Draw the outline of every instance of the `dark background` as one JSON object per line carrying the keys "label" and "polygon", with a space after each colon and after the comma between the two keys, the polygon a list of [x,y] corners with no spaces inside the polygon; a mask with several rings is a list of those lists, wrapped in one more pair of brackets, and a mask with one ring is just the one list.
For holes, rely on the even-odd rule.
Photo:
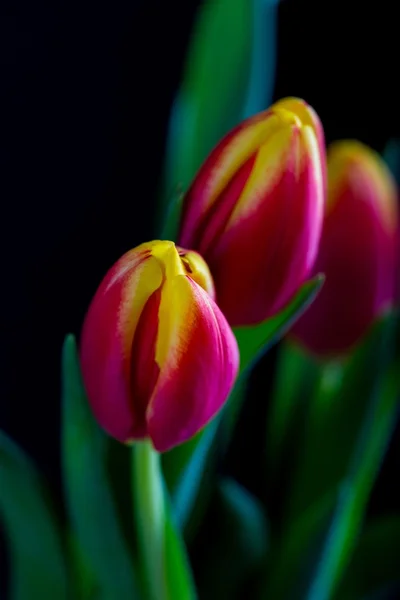
{"label": "dark background", "polygon": [[[1,266],[0,427],[10,434],[36,461],[59,492],[59,363],[62,340],[68,331],[78,335],[86,307],[106,269],[126,250],[154,236],[153,217],[169,112],[179,78],[197,2],[135,1],[116,1],[105,7],[83,1],[79,5],[55,0],[51,2],[6,2],[0,22],[1,97],[0,130]],[[362,2],[317,3],[295,0],[283,2],[279,8],[278,57],[275,98],[291,95],[304,97],[318,112],[324,124],[327,140],[353,136],[381,151],[389,137],[400,134],[398,82],[398,33],[395,3],[374,3],[367,10]],[[254,405],[249,401],[243,421],[244,437],[250,422]],[[242,469],[241,477],[247,485],[256,487],[255,475]],[[256,387],[260,371],[256,372],[252,386]]]}

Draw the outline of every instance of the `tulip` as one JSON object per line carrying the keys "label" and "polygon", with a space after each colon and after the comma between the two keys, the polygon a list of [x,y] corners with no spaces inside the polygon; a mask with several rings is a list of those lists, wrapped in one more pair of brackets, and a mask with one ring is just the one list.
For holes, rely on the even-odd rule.
{"label": "tulip", "polygon": [[235,338],[223,315],[213,300],[214,291],[211,276],[204,260],[196,252],[188,252],[167,241],[154,241],[141,245],[127,253],[115,263],[106,275],[93,298],[84,322],[80,350],[83,379],[91,408],[99,424],[112,436],[124,443],[149,438],[157,451],[163,452],[187,440],[207,424],[222,407],[233,385],[238,367],[238,350]]}
{"label": "tulip", "polygon": [[256,324],[273,315],[287,304],[307,277],[316,257],[322,226],[324,205],[325,155],[323,130],[316,113],[302,100],[288,98],[276,103],[268,110],[246,120],[229,133],[213,150],[201,168],[184,199],[179,238],[180,244],[198,251],[206,260],[214,279],[218,304],[232,326]]}
{"label": "tulip", "polygon": [[322,357],[339,357],[347,354],[362,337],[376,317],[392,305],[395,291],[395,260],[397,223],[396,188],[390,172],[378,154],[357,141],[342,141],[333,143],[328,152],[328,191],[327,206],[319,252],[314,271],[326,273],[326,281],[320,293],[307,311],[294,326],[293,335],[302,344],[312,352]]}

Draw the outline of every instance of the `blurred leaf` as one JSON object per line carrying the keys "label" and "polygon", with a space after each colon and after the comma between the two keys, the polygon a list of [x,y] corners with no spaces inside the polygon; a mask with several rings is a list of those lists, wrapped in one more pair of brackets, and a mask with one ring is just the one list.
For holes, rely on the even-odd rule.
{"label": "blurred leaf", "polygon": [[[377,594],[384,594],[387,586],[400,585],[400,515],[385,515],[368,524],[357,542],[354,552],[343,579],[335,596],[335,600],[353,600],[357,598],[363,598],[372,593]],[[392,594],[391,598],[396,597]]]}
{"label": "blurred leaf", "polygon": [[383,153],[383,157],[385,161],[392,173],[395,178],[398,185],[400,185],[400,139],[396,138],[392,138],[388,143]]}
{"label": "blurred leaf", "polygon": [[233,480],[225,478],[218,486],[218,505],[215,527],[213,533],[213,543],[208,552],[202,579],[201,592],[201,597],[211,600],[229,600],[243,597],[243,587],[260,573],[260,569],[265,563],[268,551],[269,537],[267,521],[261,503],[246,490]]}
{"label": "blurred leaf", "polygon": [[165,219],[162,225],[160,239],[165,240],[176,241],[178,236],[178,231],[181,208],[184,195],[177,189],[170,201],[166,212]]}
{"label": "blurred leaf", "polygon": [[364,518],[367,502],[385,454],[399,411],[400,380],[399,375],[399,365],[395,364],[388,372],[379,386],[370,402],[369,408],[359,435],[347,476],[340,487],[340,494],[321,558],[317,565],[316,572],[307,596],[307,600],[329,600],[335,592],[353,551]]}
{"label": "blurred leaf", "polygon": [[[396,396],[393,377],[383,379],[391,356],[393,336],[393,316],[385,316],[371,331],[364,342],[345,365],[331,365],[322,368],[320,382],[310,406],[309,426],[304,435],[304,450],[300,458],[299,470],[292,491],[288,492],[290,510],[284,522],[284,532],[277,535],[282,542],[271,567],[269,581],[265,587],[265,598],[310,598],[321,600],[329,597],[321,587],[313,589],[314,596],[304,594],[311,587],[316,566],[322,564],[320,554],[325,557],[324,581],[328,582],[328,571],[336,582],[349,557],[368,496],[383,454],[393,421]],[[380,398],[387,398],[379,408],[373,403]],[[313,532],[312,521],[314,517],[317,526]],[[364,424],[362,435],[359,429]]]}
{"label": "blurred leaf", "polygon": [[272,599],[287,600],[299,600],[305,598],[303,594],[307,587],[308,580],[328,527],[335,507],[336,491],[334,490],[319,498],[298,516],[295,521],[284,523],[283,531],[278,530],[271,541],[271,546],[274,550],[269,561],[265,566],[264,581],[260,597],[266,600]]}
{"label": "blurred leaf", "polygon": [[252,56],[250,74],[250,79],[248,87],[246,100],[244,108],[243,117],[246,118],[265,109],[272,103],[275,74],[276,55],[277,11],[278,0],[253,0],[253,33]]}
{"label": "blurred leaf", "polygon": [[276,472],[281,469],[288,453],[293,451],[293,447],[298,445],[299,423],[303,423],[305,406],[315,386],[319,373],[319,366],[315,359],[306,352],[299,346],[285,339],[279,350],[275,383],[271,399],[267,425],[266,448],[268,471],[271,485],[273,483]]}
{"label": "blurred leaf", "polygon": [[219,424],[219,417],[216,417],[211,423],[188,442],[164,454],[162,458],[163,462],[163,468],[167,484],[172,500],[174,518],[181,528],[185,527],[188,521],[202,483],[204,474],[212,456],[213,443]]}
{"label": "blurred leaf", "polygon": [[167,142],[162,214],[164,216],[167,198],[178,185],[185,191],[207,155],[222,136],[241,120],[247,90],[248,76],[251,58],[253,28],[251,3],[247,0],[220,0],[216,2],[205,2],[200,5],[188,49],[182,84],[174,103],[171,116]]}
{"label": "blurred leaf", "polygon": [[128,598],[139,598],[138,594],[133,561],[118,515],[107,469],[108,451],[107,438],[93,419],[85,393],[81,376],[78,356],[74,336],[68,335],[64,342],[62,362],[63,395],[62,450],[64,488],[68,510],[74,534],[82,549],[82,555],[98,583],[101,599]]}
{"label": "blurred leaf", "polygon": [[70,585],[64,555],[60,529],[52,507],[48,493],[38,473],[28,458],[16,444],[0,431],[0,511],[10,549],[10,600],[22,600],[56,598],[61,600],[67,598]]}
{"label": "blurred leaf", "polygon": [[[177,447],[163,456],[163,466],[167,485],[172,497],[174,514],[180,526],[184,527],[189,517],[203,481],[203,470],[212,468],[208,460],[213,458],[211,449],[222,418],[227,420],[224,432],[224,442],[227,443],[233,430],[242,402],[246,373],[258,356],[279,340],[314,299],[323,282],[323,276],[319,275],[304,284],[291,303],[276,316],[254,327],[244,327],[235,329],[241,357],[240,374],[237,383],[225,408],[216,418],[197,435],[188,442]],[[232,410],[231,414],[226,413]]]}
{"label": "blurred leaf", "polygon": [[310,403],[309,412],[298,462],[298,466],[289,500],[289,518],[293,519],[300,514],[322,494],[339,484],[346,475],[362,423],[370,402],[376,393],[391,354],[393,335],[393,315],[386,315],[374,325],[364,341],[349,358],[346,364],[329,364],[321,365],[320,378]]}

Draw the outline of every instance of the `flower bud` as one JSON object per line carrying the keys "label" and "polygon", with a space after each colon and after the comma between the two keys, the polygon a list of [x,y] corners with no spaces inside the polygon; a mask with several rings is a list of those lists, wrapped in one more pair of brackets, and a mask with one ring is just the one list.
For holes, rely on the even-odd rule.
{"label": "flower bud", "polygon": [[320,247],[314,270],[325,273],[326,279],[322,290],[307,311],[294,326],[293,334],[302,344],[317,355],[331,357],[344,355],[359,341],[376,317],[393,304],[395,285],[395,264],[397,217],[396,187],[390,172],[378,154],[357,141],[340,141],[331,145],[328,154],[328,199]]}
{"label": "flower bud", "polygon": [[268,110],[246,120],[227,135],[211,153],[198,173],[184,200],[179,239],[180,244],[198,251],[206,260],[214,279],[218,304],[232,326],[258,323],[282,309],[308,276],[316,257],[322,224],[324,204],[325,158],[323,129],[316,114],[303,100],[288,98],[276,103]]}
{"label": "flower bud", "polygon": [[111,435],[122,442],[129,442],[149,437],[157,451],[163,452],[187,440],[207,424],[224,404],[234,383],[238,367],[238,350],[235,338],[224,317],[212,298],[214,291],[211,276],[204,260],[196,252],[188,252],[167,241],[154,241],[141,245],[127,253],[109,270],[93,298],[84,322],[81,340],[81,364],[84,383],[93,412],[100,425]]}

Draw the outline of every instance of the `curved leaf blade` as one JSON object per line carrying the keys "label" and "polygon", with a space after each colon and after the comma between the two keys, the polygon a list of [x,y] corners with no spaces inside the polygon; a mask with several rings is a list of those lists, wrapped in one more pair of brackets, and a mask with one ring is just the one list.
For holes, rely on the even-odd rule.
{"label": "curved leaf blade", "polygon": [[116,597],[139,598],[134,568],[134,562],[120,522],[107,468],[108,450],[107,438],[93,419],[84,390],[74,336],[70,335],[65,338],[62,358],[63,392],[62,452],[64,487],[67,505],[73,531],[82,551],[82,555],[98,586],[102,598],[111,600]]}
{"label": "curved leaf blade", "polygon": [[263,110],[269,106],[272,102],[275,76],[276,52],[277,20],[277,7],[279,0],[253,0],[253,44],[250,77],[244,109],[243,117],[246,118]]}
{"label": "curved leaf blade", "polygon": [[[309,404],[304,433],[293,482],[288,507],[289,518],[293,519],[315,501],[318,497],[339,484],[346,477],[349,465],[368,406],[376,394],[389,363],[394,331],[392,315],[386,315],[373,326],[363,342],[344,363],[325,363],[319,365],[319,377]],[[337,440],[340,431],[340,444]]]}
{"label": "curved leaf blade", "polygon": [[47,491],[38,473],[28,458],[6,434],[0,432],[0,511],[10,547],[11,563],[10,600],[26,600],[30,598],[52,598],[67,599],[70,588],[70,582],[67,571],[60,528],[55,516]]}
{"label": "curved leaf blade", "polygon": [[186,190],[195,174],[208,154],[219,139],[241,120],[247,87],[252,45],[252,13],[250,0],[220,0],[216,2],[205,2],[200,6],[188,50],[182,85],[173,105],[167,142],[165,178],[162,213],[164,216],[167,198],[178,186]]}
{"label": "curved leaf blade", "polygon": [[399,413],[400,384],[397,365],[387,373],[372,400],[359,436],[347,477],[341,486],[337,505],[323,551],[312,583],[307,596],[307,600],[329,600],[335,592],[352,555],[365,514],[368,499],[381,465]]}

